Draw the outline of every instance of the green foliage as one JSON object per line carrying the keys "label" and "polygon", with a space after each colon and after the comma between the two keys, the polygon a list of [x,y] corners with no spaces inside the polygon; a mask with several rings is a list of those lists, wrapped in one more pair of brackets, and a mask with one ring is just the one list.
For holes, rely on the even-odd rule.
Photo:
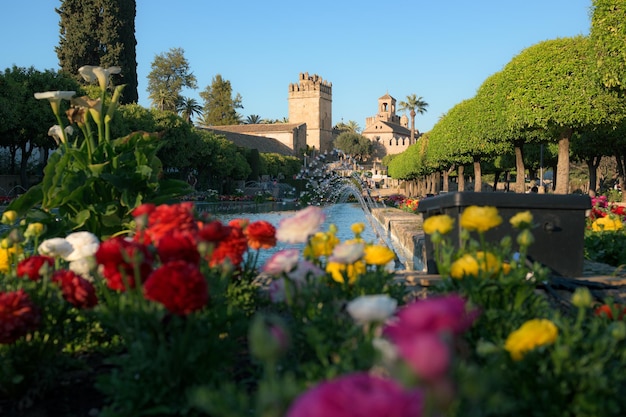
{"label": "green foliage", "polygon": [[148,76],[148,85],[147,90],[153,107],[162,110],[177,111],[177,105],[180,101],[181,92],[183,88],[197,88],[197,82],[196,78],[191,71],[189,63],[184,55],[184,50],[181,48],[172,48],[165,53],[157,55],[151,65],[151,71]]}
{"label": "green foliage", "polygon": [[622,89],[626,88],[626,55],[623,46],[626,41],[626,27],[624,23],[624,11],[626,4],[625,0],[592,0],[590,39],[592,43],[594,60],[597,66],[597,78],[608,88]]}
{"label": "green foliage", "polygon": [[232,93],[232,89],[230,81],[223,79],[220,73],[213,78],[211,85],[206,87],[199,95],[204,100],[203,110],[202,124],[206,126],[235,125],[240,123],[240,116],[237,112],[237,108],[243,108],[241,103],[242,99],[238,92],[233,98]]}
{"label": "green foliage", "polygon": [[626,234],[623,230],[615,231],[598,231],[586,230],[584,240],[584,254],[585,258],[593,261],[607,264],[613,266],[618,267],[626,265],[626,252],[624,249],[626,246]]}
{"label": "green foliage", "polygon": [[260,156],[262,162],[261,164],[262,168],[260,174],[278,178],[281,175],[287,178],[291,178],[298,173],[302,167],[302,163],[301,160],[295,157],[272,153],[262,153]]}
{"label": "green foliage", "polygon": [[121,74],[115,76],[116,84],[123,82],[126,86],[120,103],[133,103],[138,101],[135,25],[136,9],[136,0],[63,0],[57,10],[60,17],[60,39],[59,44],[55,49],[63,72],[67,74],[76,74],[76,80],[80,79],[77,74],[80,67],[87,64],[106,68],[114,66],[118,66],[122,68]]}
{"label": "green foliage", "polygon": [[371,140],[360,134],[350,131],[344,131],[334,140],[334,147],[339,150],[360,160],[367,159],[372,154],[373,146]]}
{"label": "green foliage", "polygon": [[50,70],[41,72],[32,67],[26,68],[14,66],[0,74],[0,146],[21,150],[21,159],[18,173],[25,175],[33,151],[38,148],[44,153],[55,146],[54,140],[47,135],[48,129],[56,123],[55,116],[50,111],[49,103],[35,99],[33,93],[39,91],[63,90],[70,91],[78,91],[79,87],[76,81],[64,74]]}

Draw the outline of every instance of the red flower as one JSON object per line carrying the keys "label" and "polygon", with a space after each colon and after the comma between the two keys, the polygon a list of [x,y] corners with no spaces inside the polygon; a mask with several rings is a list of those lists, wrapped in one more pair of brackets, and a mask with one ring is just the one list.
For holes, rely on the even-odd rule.
{"label": "red flower", "polygon": [[277,240],[275,235],[276,231],[275,227],[271,223],[261,220],[249,224],[244,230],[244,233],[248,240],[249,247],[254,250],[263,249],[268,249],[273,248],[276,244]]}
{"label": "red flower", "polygon": [[227,237],[230,232],[229,227],[224,225],[219,221],[216,220],[206,224],[200,229],[199,234],[200,239],[205,241],[212,242],[216,243]]}
{"label": "red flower", "polygon": [[54,258],[49,256],[39,255],[34,255],[19,262],[17,266],[17,274],[19,278],[25,276],[29,279],[33,281],[38,281],[42,278],[41,271],[42,267],[45,265],[50,269],[54,264]]}
{"label": "red flower", "polygon": [[613,312],[615,311],[618,312],[618,320],[622,320],[626,314],[626,306],[614,305],[612,306],[607,304],[603,304],[594,310],[595,315],[608,318],[608,319],[613,320],[614,318]]}
{"label": "red flower", "polygon": [[95,290],[93,284],[74,272],[67,270],[55,271],[52,277],[52,281],[60,286],[64,299],[77,308],[93,308],[98,302]]}
{"label": "red flower", "polygon": [[221,240],[213,250],[208,264],[213,267],[223,263],[224,261],[229,260],[232,265],[239,266],[243,261],[243,256],[248,248],[247,239],[241,228],[232,224],[227,226],[228,232],[227,236]]}
{"label": "red flower", "polygon": [[145,245],[134,241],[128,240],[120,236],[102,242],[95,255],[96,260],[98,264],[103,265],[103,275],[107,281],[107,285],[110,289],[124,291],[127,283],[130,288],[134,288],[136,283],[135,270],[135,265],[137,266],[140,276],[138,277],[143,283],[152,270],[153,256]]}
{"label": "red flower", "polygon": [[167,310],[174,314],[181,315],[186,315],[192,312],[203,308],[208,302],[209,297],[207,283],[198,266],[184,261],[174,261],[163,265],[152,273],[144,284],[144,294],[147,299],[158,302],[164,305]]}
{"label": "red flower", "polygon": [[160,239],[167,234],[175,230],[182,231],[197,231],[198,227],[194,214],[194,202],[183,202],[178,204],[170,205],[163,204],[156,207],[148,213],[148,222],[147,227],[142,233],[138,234],[139,240],[145,243],[153,243],[157,246]]}
{"label": "red flower", "polygon": [[9,344],[14,342],[21,337],[36,329],[40,321],[40,312],[32,302],[26,292],[21,289],[13,292],[0,292],[0,344]]}
{"label": "red flower", "polygon": [[176,260],[183,260],[190,263],[198,264],[200,258],[195,237],[190,232],[186,232],[173,232],[163,236],[160,240],[157,249],[158,254],[160,259],[163,264]]}

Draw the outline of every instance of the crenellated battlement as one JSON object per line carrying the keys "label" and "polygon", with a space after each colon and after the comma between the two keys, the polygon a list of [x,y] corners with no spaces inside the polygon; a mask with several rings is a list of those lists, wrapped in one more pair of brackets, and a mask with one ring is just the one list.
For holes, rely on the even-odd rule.
{"label": "crenellated battlement", "polygon": [[299,74],[299,83],[289,83],[289,93],[303,92],[318,91],[321,95],[325,95],[332,96],[332,83],[324,80],[323,78],[316,74],[311,75],[307,72]]}

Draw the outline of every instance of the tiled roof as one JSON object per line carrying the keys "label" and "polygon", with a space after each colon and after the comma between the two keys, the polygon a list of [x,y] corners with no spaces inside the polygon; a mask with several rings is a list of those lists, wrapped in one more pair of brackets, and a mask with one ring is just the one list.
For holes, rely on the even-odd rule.
{"label": "tiled roof", "polygon": [[[235,126],[223,126],[201,127],[199,128],[211,131],[226,138],[237,146],[252,149],[256,149],[261,153],[275,153],[283,155],[292,156],[294,155],[293,150],[279,141],[272,138],[241,133],[232,130],[228,130],[225,128],[229,128],[249,125],[237,125]],[[256,127],[261,125],[252,125]]]}

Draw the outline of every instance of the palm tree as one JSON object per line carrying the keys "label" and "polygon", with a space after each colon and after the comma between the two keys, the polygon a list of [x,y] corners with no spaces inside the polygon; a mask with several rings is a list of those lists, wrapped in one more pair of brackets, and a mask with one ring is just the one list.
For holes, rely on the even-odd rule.
{"label": "palm tree", "polygon": [[198,116],[202,114],[202,107],[196,99],[187,97],[179,97],[179,99],[176,108],[178,113],[190,124],[192,117],[198,115]]}
{"label": "palm tree", "polygon": [[244,124],[258,124],[262,122],[262,120],[260,116],[255,114],[250,114],[252,115],[247,116],[246,121],[245,119]]}
{"label": "palm tree", "polygon": [[349,120],[346,124],[342,121],[338,123],[335,127],[335,129],[336,129],[343,132],[360,133],[361,128],[360,127],[357,122],[353,120]]}
{"label": "palm tree", "polygon": [[404,111],[409,110],[411,119],[411,133],[410,142],[412,145],[415,141],[415,117],[417,113],[421,114],[425,113],[427,108],[429,104],[424,101],[422,96],[418,97],[414,93],[407,96],[406,101],[400,101],[398,104],[400,111]]}

